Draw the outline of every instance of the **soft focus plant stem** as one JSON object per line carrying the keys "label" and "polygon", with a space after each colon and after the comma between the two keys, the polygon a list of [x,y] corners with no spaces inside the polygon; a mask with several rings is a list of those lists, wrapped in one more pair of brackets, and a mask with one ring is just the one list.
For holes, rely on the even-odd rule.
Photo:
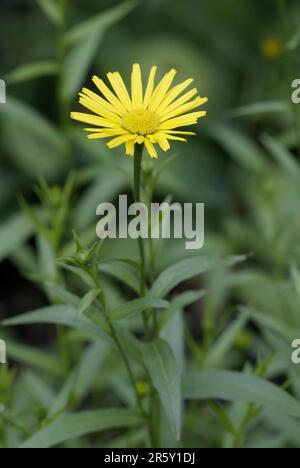
{"label": "soft focus plant stem", "polygon": [[[141,187],[142,165],[142,160],[144,148],[144,145],[137,145],[134,157],[134,198],[136,203],[140,203],[141,199]],[[140,292],[142,297],[145,295],[146,283],[145,271],[146,267],[146,262],[145,249],[143,240],[140,236],[139,239],[140,263],[141,264],[140,277],[141,275],[140,282]]]}
{"label": "soft focus plant stem", "polygon": [[[136,148],[134,158],[134,180],[133,189],[134,199],[137,204],[141,202],[142,163],[144,144],[141,145],[136,145]],[[140,260],[140,296],[143,297],[145,296],[146,288],[146,258],[144,242],[142,237],[139,237],[138,242],[139,246]],[[148,324],[148,317],[147,312],[144,312],[143,315],[144,324],[146,337],[148,338],[149,333]]]}
{"label": "soft focus plant stem", "polygon": [[98,270],[97,268],[92,268],[89,272],[93,278],[97,287],[100,291],[98,298],[103,310],[106,321],[108,326],[110,330],[111,336],[118,350],[123,361],[128,374],[129,379],[131,383],[135,394],[136,400],[137,405],[142,415],[146,417],[143,405],[142,400],[137,389],[135,377],[128,358],[119,339],[117,332],[107,312],[106,302],[104,293],[101,287]]}

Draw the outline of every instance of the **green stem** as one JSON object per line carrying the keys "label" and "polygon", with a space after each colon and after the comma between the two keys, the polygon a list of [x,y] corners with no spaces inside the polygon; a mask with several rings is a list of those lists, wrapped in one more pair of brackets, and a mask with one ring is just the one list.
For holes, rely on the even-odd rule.
{"label": "green stem", "polygon": [[[151,446],[153,448],[159,447],[159,424],[160,414],[159,416],[160,407],[157,401],[157,394],[151,383],[151,379],[149,379],[151,387],[150,400],[150,409],[148,419],[148,427]],[[134,198],[136,203],[140,203],[141,199],[141,187],[142,165],[142,161],[144,145],[138,145],[134,157]],[[139,241],[139,246],[141,270],[141,275],[140,294],[142,298],[145,295],[146,289],[146,259],[144,241],[140,236]],[[143,315],[146,339],[149,339],[151,335],[148,324],[148,319],[151,315],[151,311],[145,311]],[[151,264],[154,265],[153,249],[150,247]],[[151,203],[152,195],[152,189],[150,189],[150,193],[148,203]],[[154,323],[155,321],[155,316],[156,312],[154,310]]]}
{"label": "green stem", "polygon": [[[144,145],[137,145],[134,157],[134,198],[136,203],[140,203],[141,199],[141,186],[142,164],[142,159],[143,155]],[[144,243],[142,237],[139,237],[139,241],[140,263],[141,267],[140,276],[141,276],[140,281],[140,292],[142,298],[145,295],[146,287],[146,259]]]}
{"label": "green stem", "polygon": [[113,324],[108,315],[105,297],[103,290],[101,288],[98,271],[96,267],[95,269],[89,270],[89,272],[93,278],[97,287],[101,291],[98,298],[102,307],[106,321],[110,330],[111,336],[113,339],[123,361],[128,374],[129,379],[131,383],[135,394],[137,405],[140,410],[142,415],[146,417],[141,397],[137,390],[136,381],[135,377],[128,358],[118,337],[117,332]]}

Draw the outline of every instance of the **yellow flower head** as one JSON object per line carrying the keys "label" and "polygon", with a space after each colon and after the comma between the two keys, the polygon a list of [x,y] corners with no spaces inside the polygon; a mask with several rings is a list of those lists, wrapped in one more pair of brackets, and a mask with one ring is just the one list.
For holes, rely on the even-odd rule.
{"label": "yellow flower head", "polygon": [[276,37],[266,37],[261,43],[260,47],[262,53],[265,58],[269,60],[273,60],[276,59],[282,55],[284,49],[284,45],[282,40],[280,38]]}
{"label": "yellow flower head", "polygon": [[174,130],[182,127],[186,127],[197,123],[200,118],[206,115],[205,111],[190,112],[207,103],[207,98],[198,97],[198,92],[196,88],[183,93],[194,80],[190,79],[172,88],[171,87],[177,71],[172,68],[155,87],[155,80],[157,69],[155,65],[151,70],[145,91],[143,87],[141,69],[138,64],[134,64],[131,81],[131,96],[128,91],[121,76],[118,72],[107,74],[112,90],[97,76],[93,76],[93,81],[103,96],[101,96],[85,88],[81,91],[79,103],[94,113],[92,114],[73,112],[71,118],[95,127],[84,129],[89,133],[88,138],[93,139],[112,138],[108,145],[111,150],[125,143],[126,154],[134,156],[135,144],[144,144],[151,158],[157,158],[156,143],[163,151],[168,151],[170,147],[169,140],[187,141],[181,136],[194,135],[194,133]]}

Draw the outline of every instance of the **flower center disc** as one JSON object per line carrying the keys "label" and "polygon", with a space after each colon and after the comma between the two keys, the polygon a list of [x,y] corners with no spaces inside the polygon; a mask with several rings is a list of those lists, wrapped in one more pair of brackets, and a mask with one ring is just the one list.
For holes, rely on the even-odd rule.
{"label": "flower center disc", "polygon": [[157,129],[159,125],[160,121],[159,117],[154,113],[147,110],[142,109],[138,109],[130,112],[123,118],[122,125],[124,128],[134,134],[142,135],[153,134]]}

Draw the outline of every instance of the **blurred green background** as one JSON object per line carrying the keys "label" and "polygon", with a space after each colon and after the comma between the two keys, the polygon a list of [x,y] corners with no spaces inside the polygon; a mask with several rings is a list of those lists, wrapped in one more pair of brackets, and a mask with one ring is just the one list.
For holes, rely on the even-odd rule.
{"label": "blurred green background", "polygon": [[[300,397],[299,369],[291,363],[290,350],[292,340],[300,337],[300,244],[300,183],[300,109],[291,103],[291,82],[299,75],[300,7],[298,0],[260,0],[151,0],[122,2],[110,0],[72,0],[59,4],[66,7],[64,20],[46,2],[30,0],[0,0],[0,77],[7,82],[7,103],[0,106],[0,261],[0,317],[8,318],[52,303],[47,288],[40,286],[57,274],[49,255],[59,257],[74,250],[72,235],[73,228],[87,244],[95,237],[95,208],[101,201],[112,201],[130,189],[131,160],[117,150],[111,153],[102,142],[87,142],[79,126],[69,120],[69,111],[78,109],[77,95],[83,85],[91,88],[91,76],[117,70],[128,80],[133,62],[139,62],[146,74],[152,64],[158,64],[161,74],[176,67],[180,81],[193,76],[201,96],[209,96],[208,117],[200,121],[195,138],[187,145],[175,144],[171,153],[160,155],[159,165],[168,157],[171,161],[159,179],[156,196],[160,200],[171,194],[174,201],[204,202],[206,206],[206,252],[219,255],[250,254],[238,272],[220,271],[207,276],[205,284],[212,294],[185,311],[190,335],[188,349],[200,366],[248,371],[246,366],[263,368],[261,376],[272,380]],[[9,405],[12,378],[16,404],[44,413],[46,403],[37,397],[27,404],[18,401],[21,386],[36,395],[38,385],[48,384],[57,387],[57,380],[43,376],[48,368],[40,368],[35,359],[25,354],[23,346],[55,353],[55,330],[47,326],[27,326],[8,331],[1,328],[1,334],[11,342],[10,355],[13,371],[0,374],[0,394]],[[288,423],[286,428],[260,420],[242,428],[242,445],[299,446],[300,432],[295,435]],[[224,446],[232,444],[214,424],[215,413],[203,408],[203,418],[192,427],[191,415],[184,442],[187,446]],[[33,221],[29,206],[54,213],[64,201],[66,212],[61,214],[65,230],[54,243],[53,252],[43,246],[43,233]],[[105,258],[136,257],[136,247],[132,242],[108,241],[103,252]],[[158,270],[187,255],[182,244],[171,240],[158,259]],[[210,354],[213,344],[244,313],[248,314],[217,357]],[[76,186],[70,199],[58,189],[45,195],[45,184],[63,188],[72,174],[76,174]],[[107,286],[112,303],[128,296],[128,292],[108,279]],[[102,389],[111,363],[105,362],[102,379],[88,395],[100,389],[106,402],[113,398]],[[20,435],[6,433],[2,426],[2,446],[17,444]],[[118,382],[110,382],[119,399],[125,398]],[[35,193],[39,183],[44,187],[42,198]],[[127,446],[143,445],[135,437]],[[102,446],[109,443],[105,437],[95,442]],[[93,407],[96,397],[90,397],[88,407]],[[37,374],[25,374],[28,368],[33,369]],[[93,439],[78,444],[93,445]],[[195,282],[195,290],[203,284]],[[71,351],[73,361],[76,348]]]}

